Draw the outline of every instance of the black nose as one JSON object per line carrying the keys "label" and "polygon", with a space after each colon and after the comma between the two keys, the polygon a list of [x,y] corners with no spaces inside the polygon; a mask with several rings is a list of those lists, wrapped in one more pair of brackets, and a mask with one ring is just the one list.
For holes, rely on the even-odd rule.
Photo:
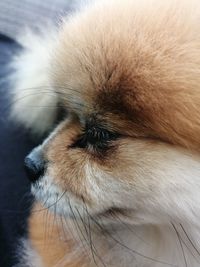
{"label": "black nose", "polygon": [[42,175],[43,177],[45,167],[44,166],[44,162],[35,160],[34,161],[31,157],[27,156],[24,161],[24,164],[25,170],[29,179],[32,182],[36,182]]}

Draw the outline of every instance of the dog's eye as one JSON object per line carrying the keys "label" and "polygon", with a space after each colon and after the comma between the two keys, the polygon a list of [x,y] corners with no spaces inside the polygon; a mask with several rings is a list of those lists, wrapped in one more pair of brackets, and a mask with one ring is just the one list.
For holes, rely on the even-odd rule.
{"label": "dog's eye", "polygon": [[86,148],[90,146],[91,146],[96,149],[106,149],[111,141],[112,141],[116,140],[119,136],[119,134],[115,133],[103,128],[101,128],[97,126],[94,126],[92,127],[84,129],[83,134],[79,136],[78,140],[73,144],[73,147]]}

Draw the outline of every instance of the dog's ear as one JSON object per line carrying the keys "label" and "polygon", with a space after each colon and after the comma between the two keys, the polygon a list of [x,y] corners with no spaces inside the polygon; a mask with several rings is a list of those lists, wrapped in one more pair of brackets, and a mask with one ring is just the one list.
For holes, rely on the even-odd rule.
{"label": "dog's ear", "polygon": [[50,85],[49,72],[48,70],[49,66],[49,60],[52,47],[54,43],[54,39],[53,34],[42,33],[38,34],[29,32],[20,39],[20,44],[22,45],[22,49],[13,59],[11,63],[11,68],[15,70],[12,76],[11,74],[11,88],[12,86],[11,95],[11,119],[15,120],[17,123],[21,124],[26,128],[31,130],[34,134],[41,135],[48,131],[52,127],[57,115],[57,109],[58,97],[55,91]]}

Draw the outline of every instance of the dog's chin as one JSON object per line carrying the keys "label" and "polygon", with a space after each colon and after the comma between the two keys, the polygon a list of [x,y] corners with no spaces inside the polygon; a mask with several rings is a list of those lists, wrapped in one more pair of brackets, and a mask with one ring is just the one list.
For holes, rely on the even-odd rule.
{"label": "dog's chin", "polygon": [[138,223],[137,218],[133,219],[134,215],[134,211],[130,209],[113,207],[109,207],[99,211],[97,207],[93,210],[85,205],[86,204],[79,201],[68,192],[60,190],[60,189],[57,185],[52,183],[52,178],[45,176],[31,186],[31,191],[35,201],[41,203],[44,208],[55,215],[77,220],[89,220],[86,218],[89,218],[91,224],[105,228],[110,229],[113,227],[113,229],[129,224],[133,225]]}
{"label": "dog's chin", "polygon": [[60,190],[60,188],[55,184],[51,182],[53,180],[49,177],[42,177],[42,178],[31,186],[31,192],[36,202],[37,202],[41,203],[44,208],[44,209],[48,210],[54,214],[55,215],[67,217],[73,217],[74,215],[74,210],[78,209],[77,208],[77,205],[75,205],[71,204],[71,201],[68,192]]}

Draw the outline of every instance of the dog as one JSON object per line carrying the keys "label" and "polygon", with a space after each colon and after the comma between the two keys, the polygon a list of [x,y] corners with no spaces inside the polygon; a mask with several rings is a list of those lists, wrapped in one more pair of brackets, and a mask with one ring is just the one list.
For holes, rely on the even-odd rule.
{"label": "dog", "polygon": [[[44,142],[33,150],[25,159],[26,172],[31,182],[32,192],[36,200],[30,215],[28,240],[23,240],[19,250],[20,266],[47,267],[93,267],[97,266],[118,267],[162,267],[166,266],[193,267],[200,267],[200,76],[200,4],[198,0],[102,0],[98,0],[83,7],[69,17],[63,19],[58,27],[46,28],[39,34],[28,34],[21,40],[24,50],[14,58],[12,65],[16,69],[13,88],[11,117],[36,135],[48,135]],[[60,121],[58,115],[61,108],[64,112]]]}

